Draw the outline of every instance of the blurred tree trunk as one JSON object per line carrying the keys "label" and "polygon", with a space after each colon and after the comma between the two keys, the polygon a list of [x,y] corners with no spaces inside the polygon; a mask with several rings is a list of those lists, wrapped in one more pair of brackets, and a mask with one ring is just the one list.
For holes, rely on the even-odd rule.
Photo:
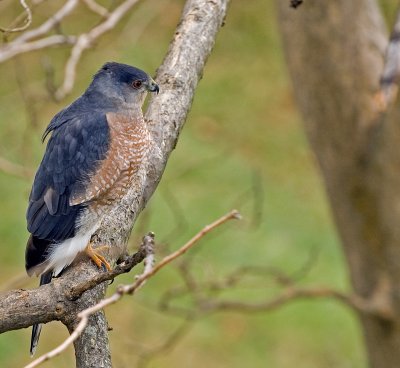
{"label": "blurred tree trunk", "polygon": [[348,263],[355,293],[365,298],[371,307],[371,313],[360,313],[370,365],[376,368],[399,368],[400,360],[400,153],[400,114],[397,106],[385,113],[380,113],[374,97],[379,88],[379,80],[382,72],[387,36],[382,15],[375,0],[343,0],[329,1],[307,0],[296,10],[289,7],[289,1],[277,0],[280,23],[285,51],[297,101],[303,116],[307,134],[321,168],[334,217]]}

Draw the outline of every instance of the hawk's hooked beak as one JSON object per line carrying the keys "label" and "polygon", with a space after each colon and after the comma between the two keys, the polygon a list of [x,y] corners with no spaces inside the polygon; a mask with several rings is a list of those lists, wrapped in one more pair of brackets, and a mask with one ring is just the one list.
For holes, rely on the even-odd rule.
{"label": "hawk's hooked beak", "polygon": [[155,81],[150,77],[149,77],[147,85],[147,90],[150,92],[156,92],[158,95],[159,91],[159,87]]}

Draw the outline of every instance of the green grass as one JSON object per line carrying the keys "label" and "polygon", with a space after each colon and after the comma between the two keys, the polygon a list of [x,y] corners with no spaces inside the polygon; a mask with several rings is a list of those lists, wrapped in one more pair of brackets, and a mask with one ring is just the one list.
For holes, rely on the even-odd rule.
{"label": "green grass", "polygon": [[[141,219],[141,231],[154,230],[158,239],[168,243],[173,250],[203,226],[234,207],[241,211],[245,220],[227,224],[203,241],[195,251],[193,269],[198,280],[211,280],[244,265],[276,267],[289,274],[301,268],[312,254],[317,254],[311,268],[299,282],[303,285],[323,285],[349,291],[348,271],[332,221],[316,161],[310,151],[293,98],[285,66],[272,4],[259,0],[245,2],[234,1],[198,88],[190,115],[159,187],[146,210],[147,224]],[[219,313],[197,321],[187,336],[171,351],[154,360],[150,367],[231,367],[364,368],[366,363],[360,327],[352,312],[336,302],[327,300],[301,300],[273,312],[250,315],[235,313]],[[13,62],[0,65],[2,80],[0,87],[0,155],[30,167],[38,166],[44,147],[39,144],[41,133],[54,113],[83,90],[98,67],[109,59],[137,65],[152,73],[161,62],[179,15],[182,1],[151,1],[142,4],[136,13],[126,19],[113,34],[105,37],[82,61],[74,94],[60,105],[40,98],[44,93],[39,53],[21,57],[19,62],[25,70],[26,86],[36,100],[38,118],[35,127],[29,124],[16,83]],[[172,266],[146,285],[134,298],[128,298],[106,311],[114,331],[109,334],[116,367],[133,367],[140,349],[158,346],[180,323],[179,319],[166,316],[155,309],[160,293],[183,282]],[[0,212],[1,256],[0,281],[4,285],[13,277],[23,272],[24,247],[27,236],[24,217],[30,182],[0,173]],[[21,330],[0,335],[0,367],[17,367],[28,362],[29,330]],[[271,281],[245,281],[239,290],[227,293],[224,297],[252,301],[279,292]],[[60,323],[52,323],[43,329],[39,353],[47,351],[67,335]],[[56,79],[60,80],[66,50],[56,49],[47,53],[56,67]],[[47,364],[48,367],[72,367],[73,353],[69,352]],[[385,1],[385,12],[389,17],[393,2]],[[131,274],[116,283],[133,279]],[[134,240],[143,234],[133,232]],[[33,287],[35,280],[26,285]]]}

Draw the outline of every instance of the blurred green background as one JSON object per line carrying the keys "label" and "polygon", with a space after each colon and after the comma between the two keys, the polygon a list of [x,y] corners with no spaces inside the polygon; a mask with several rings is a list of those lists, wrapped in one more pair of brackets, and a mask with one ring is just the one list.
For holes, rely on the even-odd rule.
{"label": "blurred green background", "polygon": [[[233,1],[206,68],[185,127],[159,187],[133,232],[129,247],[134,250],[143,234],[150,230],[155,232],[159,243],[158,256],[181,245],[203,226],[233,208],[237,208],[245,218],[240,222],[230,222],[206,238],[189,254],[191,270],[199,282],[218,280],[245,265],[278,269],[291,276],[301,270],[298,285],[322,285],[346,291],[350,289],[346,265],[332,221],[316,161],[308,146],[299,115],[295,106],[281,46],[273,2],[259,0]],[[288,304],[274,312],[251,314],[222,312],[196,320],[182,338],[148,362],[148,367],[269,367],[290,368],[367,367],[360,327],[352,312],[333,300],[303,300]],[[46,93],[44,64],[53,66],[55,83],[60,83],[68,48],[60,48],[24,55],[0,65],[0,156],[34,170],[40,162],[44,148],[40,141],[41,134],[53,115],[85,89],[94,73],[104,62],[112,60],[132,64],[154,74],[165,53],[182,9],[183,0],[148,0],[139,4],[113,31],[105,36],[83,57],[73,95],[59,103],[53,102]],[[135,297],[127,297],[106,311],[111,327],[110,337],[114,367],[136,367],[140,356],[161,346],[182,323],[182,319],[159,310],[158,301],[164,292],[185,283],[174,265],[152,279]],[[32,178],[21,179],[0,171],[0,213],[1,255],[0,282],[2,290],[18,287],[34,287],[38,281],[24,277],[24,250],[27,237],[25,211]],[[29,329],[0,334],[0,367],[19,367],[29,362]],[[245,302],[263,301],[280,293],[273,277],[248,277],[236,288],[220,296]],[[90,14],[81,6],[62,25],[62,31],[76,33],[98,23],[99,18]],[[61,323],[54,322],[44,326],[38,352],[45,353],[68,335]],[[18,3],[3,2],[0,6],[0,25],[6,25],[19,14]],[[34,15],[35,26],[64,2],[53,0],[40,7]],[[66,353],[48,363],[46,367],[71,367],[75,364],[71,347]],[[389,26],[394,16],[395,1],[389,0],[381,2]],[[118,279],[115,284],[132,281],[133,273]],[[189,297],[177,302],[183,306],[192,305]]]}

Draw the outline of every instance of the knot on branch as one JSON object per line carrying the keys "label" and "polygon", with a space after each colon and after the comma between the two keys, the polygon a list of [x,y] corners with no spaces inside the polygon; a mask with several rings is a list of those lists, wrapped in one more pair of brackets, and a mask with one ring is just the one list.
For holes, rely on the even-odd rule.
{"label": "knot on branch", "polygon": [[290,7],[294,8],[295,9],[300,6],[303,2],[303,0],[291,0],[290,3]]}

